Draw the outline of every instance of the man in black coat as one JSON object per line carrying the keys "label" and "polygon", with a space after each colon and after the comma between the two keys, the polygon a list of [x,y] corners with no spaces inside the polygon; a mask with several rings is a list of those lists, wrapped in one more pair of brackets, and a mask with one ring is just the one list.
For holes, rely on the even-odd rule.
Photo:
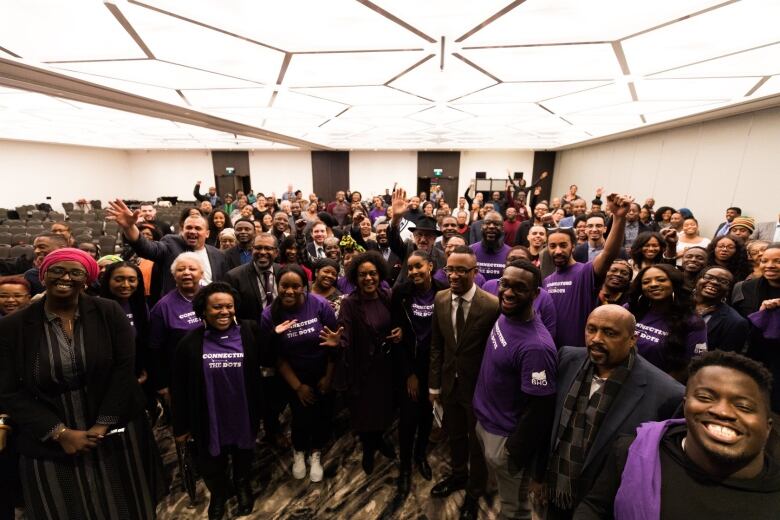
{"label": "man in black coat", "polygon": [[222,280],[227,271],[227,263],[223,252],[216,248],[205,243],[209,235],[209,227],[208,222],[203,216],[191,216],[184,220],[180,233],[176,235],[166,235],[159,241],[151,241],[142,237],[136,223],[140,214],[139,210],[132,211],[122,200],[109,201],[109,207],[106,211],[108,219],[116,221],[122,229],[125,237],[132,248],[139,256],[153,261],[159,264],[162,274],[162,282],[161,295],[166,294],[175,288],[175,282],[170,269],[173,262],[182,252],[193,251],[200,256],[203,264],[203,282],[207,284],[216,281]]}
{"label": "man in black coat", "polygon": [[643,422],[670,419],[681,403],[684,393],[684,387],[648,362],[636,353],[635,320],[630,312],[616,304],[597,307],[588,317],[585,333],[586,348],[564,347],[559,351],[558,382],[556,404],[545,489],[541,486],[535,486],[533,499],[549,498],[548,519],[570,519],[578,503],[586,496],[602,468],[616,438],[622,434],[631,434]]}
{"label": "man in black coat", "polygon": [[256,232],[253,222],[250,219],[242,218],[237,220],[233,224],[237,242],[236,246],[224,251],[226,257],[227,267],[228,271],[244,264],[251,263],[252,259],[253,244]]}

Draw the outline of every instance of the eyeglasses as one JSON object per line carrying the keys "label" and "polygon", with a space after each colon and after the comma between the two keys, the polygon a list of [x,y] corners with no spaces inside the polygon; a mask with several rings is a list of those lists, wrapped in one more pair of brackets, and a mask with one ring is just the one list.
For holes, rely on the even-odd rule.
{"label": "eyeglasses", "polygon": [[276,247],[270,246],[253,246],[254,251],[265,252],[272,252],[276,250]]}
{"label": "eyeglasses", "polygon": [[442,269],[447,275],[451,274],[464,275],[476,269],[476,267],[468,268],[447,266]]}
{"label": "eyeglasses", "polygon": [[708,273],[706,273],[701,276],[702,280],[709,282],[713,282],[721,286],[727,287],[731,284],[731,280],[712,275]]}
{"label": "eyeglasses", "polygon": [[55,277],[60,278],[67,274],[69,275],[71,279],[77,280],[86,278],[87,274],[86,270],[78,269],[67,269],[57,266],[55,266],[48,269],[46,273]]}

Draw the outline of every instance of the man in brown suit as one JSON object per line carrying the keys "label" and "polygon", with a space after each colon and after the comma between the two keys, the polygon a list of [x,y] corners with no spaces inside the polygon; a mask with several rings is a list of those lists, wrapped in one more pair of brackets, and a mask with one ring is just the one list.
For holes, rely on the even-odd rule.
{"label": "man in brown suit", "polygon": [[499,314],[498,299],[477,287],[474,283],[477,267],[475,254],[467,246],[458,246],[448,259],[445,270],[451,287],[436,294],[432,330],[429,384],[429,395],[432,402],[442,405],[444,426],[448,434],[451,453],[451,474],[435,485],[430,492],[433,497],[445,497],[460,489],[467,489],[460,515],[460,519],[476,519],[479,507],[478,500],[485,492],[487,473],[484,457],[475,430],[476,422],[472,406],[472,400],[488,336]]}

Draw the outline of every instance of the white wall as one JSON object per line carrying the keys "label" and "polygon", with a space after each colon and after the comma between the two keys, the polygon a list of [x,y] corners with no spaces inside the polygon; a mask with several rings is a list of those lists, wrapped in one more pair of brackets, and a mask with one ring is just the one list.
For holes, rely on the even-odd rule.
{"label": "white wall", "polygon": [[208,186],[214,185],[214,177],[212,160],[210,152],[205,150],[181,151],[168,150],[164,151],[134,151],[126,151],[129,161],[129,178],[131,182],[122,188],[120,193],[126,193],[127,198],[142,200],[154,200],[160,196],[178,196],[180,200],[194,200],[192,193],[195,183],[199,180],[203,181],[201,192],[206,192]]}
{"label": "white wall", "polygon": [[394,183],[412,193],[416,192],[417,186],[417,151],[351,151],[349,155],[350,183],[350,190],[362,192],[364,201],[375,195],[381,195],[385,193],[385,189],[392,189]]}
{"label": "white wall", "polygon": [[81,198],[106,200],[117,194],[117,176],[126,176],[128,171],[128,158],[124,151],[107,149],[9,141],[0,141],[0,181],[2,185],[0,192],[0,207],[11,208],[21,205],[44,202],[46,196],[52,196],[50,203],[54,209],[62,211],[61,203],[75,201]]}
{"label": "white wall", "polygon": [[249,158],[252,187],[255,193],[262,192],[266,194],[275,193],[279,199],[282,193],[286,191],[288,184],[292,184],[294,190],[300,189],[306,198],[312,191],[312,173],[311,152],[307,151],[249,151]]}
{"label": "white wall", "polygon": [[562,151],[557,154],[553,190],[554,195],[564,194],[570,184],[577,184],[583,197],[589,199],[597,186],[603,186],[606,192],[622,192],[631,194],[641,203],[650,195],[656,199],[656,207],[664,205],[690,208],[699,221],[702,234],[711,237],[718,223],[724,220],[725,209],[730,206],[741,206],[744,215],[753,217],[760,221],[775,220],[780,210],[780,109],[771,109],[609,142]]}
{"label": "white wall", "polygon": [[486,172],[488,178],[499,178],[506,179],[508,170],[511,172],[520,171],[524,172],[525,179],[530,180],[533,168],[534,151],[521,150],[519,151],[462,151],[460,161],[459,184],[458,193],[462,194],[475,177],[475,172],[480,171]]}

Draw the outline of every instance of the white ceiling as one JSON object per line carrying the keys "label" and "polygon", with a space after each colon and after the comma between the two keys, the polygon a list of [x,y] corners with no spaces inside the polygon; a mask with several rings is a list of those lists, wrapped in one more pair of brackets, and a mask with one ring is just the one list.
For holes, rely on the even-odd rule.
{"label": "white ceiling", "polygon": [[[776,0],[585,0],[286,0],[282,2],[251,0],[68,0],[4,1],[0,18],[0,56],[90,82],[335,149],[549,149],[641,127],[780,92],[780,2]],[[261,140],[18,90],[0,89],[0,138],[32,140],[124,148],[160,148],[281,149],[290,147]]]}

